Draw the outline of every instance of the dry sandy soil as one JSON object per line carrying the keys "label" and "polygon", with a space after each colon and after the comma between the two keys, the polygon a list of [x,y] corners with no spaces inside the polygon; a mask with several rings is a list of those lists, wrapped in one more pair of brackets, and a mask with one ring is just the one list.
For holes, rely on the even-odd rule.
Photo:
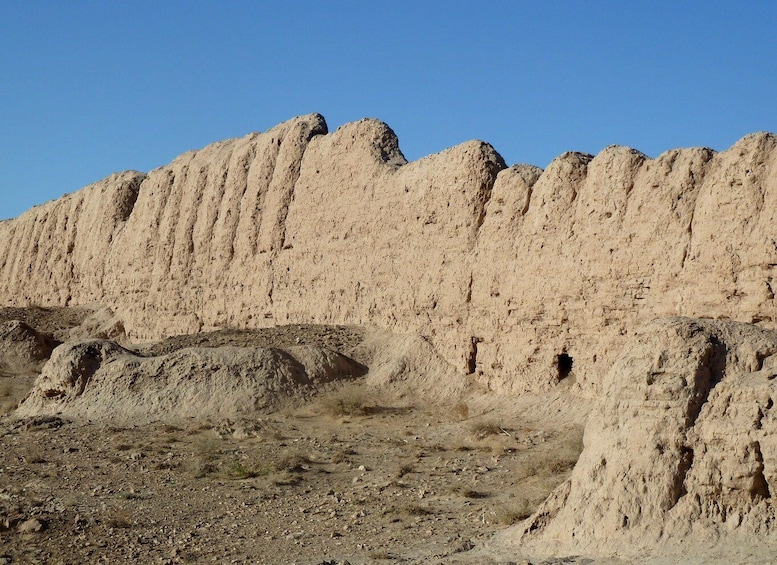
{"label": "dry sandy soil", "polygon": [[[443,407],[351,383],[302,406],[239,421],[185,421],[130,427],[46,417],[17,419],[11,409],[32,383],[30,377],[0,376],[0,450],[0,563],[346,563],[507,563],[485,555],[482,549],[496,532],[528,516],[556,485],[567,477],[581,450],[582,419],[572,414],[551,417],[528,413],[520,406],[490,405],[476,398]],[[323,344],[347,354],[361,339],[355,327],[291,326],[254,332],[225,332],[176,338],[136,348],[146,354],[157,354],[192,345],[249,344],[275,345],[309,343]],[[52,332],[78,322],[69,311],[35,312],[31,322]],[[584,562],[569,557],[547,562],[562,563]],[[21,312],[5,313],[18,319]]]}

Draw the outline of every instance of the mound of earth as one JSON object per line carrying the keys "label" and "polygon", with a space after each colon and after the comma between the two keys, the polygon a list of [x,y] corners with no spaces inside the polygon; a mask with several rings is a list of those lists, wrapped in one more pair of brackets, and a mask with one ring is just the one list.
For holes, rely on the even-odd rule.
{"label": "mound of earth", "polygon": [[142,357],[108,340],[70,341],[56,349],[30,393],[18,407],[17,416],[58,414],[95,420],[128,421],[136,422],[187,418],[224,417],[267,412],[289,402],[310,396],[323,385],[338,380],[350,379],[363,375],[366,369],[358,363],[334,351],[312,346],[298,346],[285,349],[246,347],[189,348],[154,357]]}
{"label": "mound of earth", "polygon": [[129,347],[134,351],[145,356],[153,356],[171,353],[184,348],[232,346],[237,347],[264,347],[285,348],[306,345],[326,348],[350,356],[352,351],[364,340],[364,330],[357,326],[347,326],[312,324],[290,324],[286,325],[251,329],[225,329],[209,332],[172,336],[159,341]]}
{"label": "mound of earth", "polygon": [[526,522],[508,532],[505,539],[518,542],[521,553],[548,554],[586,553],[597,557],[656,560],[663,555],[682,556],[681,561],[704,562],[773,562],[777,554],[777,516],[771,495],[777,484],[777,415],[773,412],[777,391],[777,332],[735,322],[675,318],[649,323],[631,341],[604,380],[605,396],[592,412],[585,431],[583,451],[570,479],[561,485]]}
{"label": "mound of earth", "polygon": [[29,307],[0,307],[0,322],[21,321],[41,333],[50,334],[59,341],[66,341],[73,329],[80,327],[93,311],[88,307],[49,307],[31,306]]}
{"label": "mound of earth", "polygon": [[398,335],[375,329],[365,332],[364,341],[354,348],[352,356],[370,368],[366,378],[367,384],[376,388],[393,390],[401,395],[408,394],[424,398],[425,402],[435,404],[454,402],[466,394],[470,381],[440,356],[428,339],[417,335]]}
{"label": "mound of earth", "polygon": [[31,375],[39,372],[53,350],[59,343],[50,335],[38,332],[23,321],[17,320],[0,322],[0,376],[17,375]]}
{"label": "mound of earth", "polygon": [[[112,418],[154,420],[160,418],[246,414],[273,410],[290,398],[300,398],[315,393],[321,383],[348,379],[366,374],[365,384],[369,387],[417,397],[433,403],[455,402],[466,394],[469,380],[441,357],[427,338],[415,335],[398,335],[373,328],[311,324],[295,324],[253,329],[229,329],[169,337],[161,341],[142,344],[121,344],[103,339],[108,335],[122,335],[121,325],[107,308],[97,308],[76,313],[63,309],[27,312],[23,309],[13,309],[51,329],[59,319],[58,335],[70,338],[55,354],[17,413],[22,416],[58,413],[94,419]],[[31,365],[24,353],[8,347],[7,364],[19,367]],[[52,352],[53,346],[40,352],[29,374],[37,374]],[[26,327],[31,339],[39,334],[19,321],[14,327]],[[61,323],[67,317],[74,327]]]}

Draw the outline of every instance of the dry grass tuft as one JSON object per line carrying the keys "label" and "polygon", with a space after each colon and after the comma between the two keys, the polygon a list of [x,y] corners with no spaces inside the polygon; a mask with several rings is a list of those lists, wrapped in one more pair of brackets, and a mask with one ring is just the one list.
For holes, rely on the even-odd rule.
{"label": "dry grass tuft", "polygon": [[357,452],[350,448],[346,448],[338,451],[333,454],[330,458],[330,462],[334,464],[349,462],[351,461],[351,456],[357,455]]}
{"label": "dry grass tuft", "polygon": [[506,433],[503,427],[494,421],[479,421],[473,423],[470,427],[470,431],[473,438],[481,440],[491,436]]}
{"label": "dry grass tuft", "polygon": [[375,398],[365,390],[363,386],[351,383],[344,385],[335,391],[321,398],[320,405],[323,412],[332,416],[363,416],[368,414],[370,410],[375,408]]}
{"label": "dry grass tuft", "polygon": [[114,509],[107,518],[105,523],[109,528],[120,529],[125,529],[133,527],[133,522],[128,512],[122,509]]}
{"label": "dry grass tuft", "polygon": [[468,488],[460,485],[457,485],[451,488],[451,492],[456,495],[462,496],[466,498],[473,499],[481,499],[488,498],[490,495],[487,493]]}
{"label": "dry grass tuft", "polygon": [[278,471],[285,471],[297,473],[306,470],[306,467],[312,462],[308,456],[300,452],[294,451],[283,453],[273,466]]}
{"label": "dry grass tuft", "polygon": [[411,463],[403,463],[399,468],[397,472],[397,478],[401,478],[410,473],[414,472],[414,465]]}
{"label": "dry grass tuft", "polygon": [[195,478],[201,478],[218,473],[219,469],[218,462],[221,456],[221,445],[217,439],[212,437],[200,436],[194,443],[194,456],[185,466],[187,471]]}
{"label": "dry grass tuft", "polygon": [[505,506],[496,506],[485,514],[485,518],[486,522],[493,525],[508,526],[512,525],[524,520],[533,514],[537,504],[533,504],[525,498],[518,505],[509,507]]}
{"label": "dry grass tuft", "polygon": [[573,432],[566,431],[564,440],[556,445],[555,449],[539,454],[524,466],[524,477],[535,476],[548,479],[554,484],[558,483],[558,477],[570,473],[576,464],[583,448],[581,431]]}
{"label": "dry grass tuft", "polygon": [[242,480],[269,475],[273,470],[272,466],[268,464],[262,465],[251,464],[247,462],[235,459],[227,463],[224,467],[224,472],[228,478],[236,480]]}
{"label": "dry grass tuft", "polygon": [[28,448],[27,452],[24,456],[25,463],[30,464],[38,464],[45,463],[46,459],[42,451],[38,448],[33,446],[33,447]]}
{"label": "dry grass tuft", "polygon": [[414,504],[409,505],[404,507],[403,512],[411,516],[426,516],[434,514],[433,510],[428,507]]}
{"label": "dry grass tuft", "polygon": [[298,474],[286,471],[283,471],[274,477],[272,481],[274,485],[279,486],[295,486],[299,485],[302,481],[302,477]]}

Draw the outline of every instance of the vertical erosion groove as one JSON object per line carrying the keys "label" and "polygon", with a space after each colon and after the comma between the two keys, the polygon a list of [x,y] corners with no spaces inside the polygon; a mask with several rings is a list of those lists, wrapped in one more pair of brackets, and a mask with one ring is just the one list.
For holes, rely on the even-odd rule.
{"label": "vertical erosion groove", "polygon": [[494,185],[497,179],[498,173],[507,168],[505,161],[502,157],[493,147],[486,143],[482,143],[480,149],[485,167],[485,178],[478,192],[475,203],[475,222],[474,237],[471,245],[474,247],[481,227],[484,223],[488,205],[492,195]]}
{"label": "vertical erosion groove", "polygon": [[139,195],[142,183],[147,175],[138,175],[124,184],[119,191],[119,198],[117,203],[118,219],[121,222],[126,222],[132,214]]}
{"label": "vertical erosion groove", "polygon": [[286,222],[290,205],[293,200],[295,188],[300,176],[303,157],[311,139],[317,135],[327,134],[327,126],[322,116],[316,115],[312,118],[317,121],[312,125],[303,121],[297,126],[294,139],[284,139],[284,143],[294,143],[294,148],[299,151],[292,163],[289,172],[289,185],[282,196],[276,220],[277,235],[273,240],[273,255],[275,256],[284,249],[286,237]]}
{"label": "vertical erosion groove", "polygon": [[685,247],[681,258],[680,273],[685,269],[686,262],[693,246],[693,226],[696,215],[696,211],[699,205],[699,197],[703,183],[715,157],[715,152],[704,148],[702,156],[702,165],[695,174],[691,165],[688,175],[688,191],[692,195],[693,201],[690,212],[686,229],[687,239]]}
{"label": "vertical erosion groove", "polygon": [[709,338],[706,350],[699,362],[693,377],[692,390],[686,406],[685,418],[683,425],[685,432],[685,436],[683,440],[686,444],[681,448],[670,496],[670,508],[675,506],[687,492],[685,485],[686,478],[693,465],[694,457],[694,450],[688,444],[687,433],[696,423],[704,405],[708,400],[710,394],[716,385],[723,379],[726,369],[728,351],[726,344],[714,335]]}
{"label": "vertical erosion groove", "polygon": [[707,401],[712,390],[723,378],[725,374],[727,361],[727,345],[715,336],[711,336],[709,341],[708,348],[698,367],[694,376],[693,391],[688,403],[685,422],[685,426],[688,430],[695,424],[704,405]]}
{"label": "vertical erosion groove", "polygon": [[756,462],[756,468],[754,473],[750,490],[751,496],[755,499],[759,498],[770,499],[771,497],[770,488],[764,474],[764,462],[760,442],[756,441],[751,446]]}

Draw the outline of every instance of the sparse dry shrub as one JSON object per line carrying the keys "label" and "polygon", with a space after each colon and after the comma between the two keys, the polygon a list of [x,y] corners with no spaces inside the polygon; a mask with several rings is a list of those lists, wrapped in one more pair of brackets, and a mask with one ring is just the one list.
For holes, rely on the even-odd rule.
{"label": "sparse dry shrub", "polygon": [[118,507],[117,509],[112,510],[105,521],[106,527],[117,529],[123,529],[130,528],[134,525],[131,517],[127,511]]}
{"label": "sparse dry shrub", "polygon": [[429,508],[430,507],[415,504],[411,504],[406,506],[402,509],[405,514],[412,516],[418,516],[416,517],[432,515],[435,512]]}
{"label": "sparse dry shrub", "polygon": [[540,453],[524,467],[525,477],[536,476],[549,479],[551,484],[559,481],[559,475],[564,475],[570,472],[576,464],[583,447],[581,432],[565,432],[564,439],[556,445],[554,449]]}
{"label": "sparse dry shrub", "polygon": [[560,447],[556,452],[557,456],[557,468],[564,472],[571,470],[576,464],[583,449],[583,434],[582,430],[577,430],[573,432],[565,432],[565,439]]}
{"label": "sparse dry shrub", "polygon": [[11,383],[7,382],[0,384],[0,416],[9,414],[15,410],[26,395],[27,391],[24,387],[15,386]]}
{"label": "sparse dry shrub", "polygon": [[461,401],[454,405],[453,409],[453,413],[455,417],[461,420],[466,420],[469,416],[470,410],[468,405],[465,401]]}
{"label": "sparse dry shrub", "polygon": [[229,462],[224,465],[224,472],[230,479],[240,480],[269,475],[273,470],[272,464],[258,464],[236,459]]}
{"label": "sparse dry shrub", "polygon": [[181,463],[175,461],[171,461],[163,461],[156,464],[152,467],[156,470],[173,470],[177,469],[181,467]]}
{"label": "sparse dry shrub", "polygon": [[463,444],[459,443],[461,444],[457,444],[451,449],[456,452],[468,452],[473,451],[473,447],[469,445]]}
{"label": "sparse dry shrub", "polygon": [[322,397],[320,401],[320,405],[323,412],[332,416],[363,416],[369,413],[375,406],[374,398],[361,386],[357,384],[349,383],[330,393]]}
{"label": "sparse dry shrub", "polygon": [[456,485],[451,488],[451,492],[456,495],[471,499],[482,499],[486,498],[490,495],[484,492],[475,490],[461,485]]}
{"label": "sparse dry shrub", "polygon": [[567,459],[563,459],[553,462],[550,466],[550,472],[554,474],[562,474],[572,470],[576,464],[576,460]]}
{"label": "sparse dry shrub", "polygon": [[221,454],[222,445],[220,440],[216,438],[207,436],[201,436],[195,441],[193,445],[196,456],[197,456],[207,461],[213,461],[219,458]]}
{"label": "sparse dry shrub", "polygon": [[495,506],[485,513],[485,518],[486,522],[493,525],[508,526],[515,524],[531,516],[538,504],[534,504],[527,499],[523,499],[517,505],[508,507],[503,505]]}
{"label": "sparse dry shrub", "polygon": [[349,448],[345,448],[347,449],[340,450],[333,454],[330,459],[330,462],[335,464],[342,463],[350,461],[350,457],[357,454],[357,452]]}
{"label": "sparse dry shrub", "polygon": [[402,464],[401,464],[397,472],[397,478],[401,478],[410,473],[414,471],[414,467],[412,463],[407,462]]}
{"label": "sparse dry shrub", "polygon": [[46,459],[42,452],[38,447],[32,446],[27,449],[27,452],[24,456],[24,461],[28,464],[38,464],[45,463]]}
{"label": "sparse dry shrub", "polygon": [[283,471],[274,477],[272,482],[277,486],[296,486],[302,482],[302,478],[299,474],[286,471]]}
{"label": "sparse dry shrub", "polygon": [[476,439],[481,440],[493,435],[504,433],[504,428],[497,423],[492,421],[479,421],[473,423],[470,427],[470,431],[473,438]]}
{"label": "sparse dry shrub", "polygon": [[426,446],[426,448],[429,452],[434,453],[439,453],[447,451],[446,447],[443,445],[439,443],[434,443],[436,444],[431,444]]}
{"label": "sparse dry shrub", "polygon": [[273,466],[277,471],[300,472],[304,470],[311,462],[310,458],[303,453],[296,451],[290,451],[282,454],[275,462]]}
{"label": "sparse dry shrub", "polygon": [[218,473],[219,469],[218,461],[221,456],[221,445],[218,439],[211,437],[201,436],[193,442],[194,457],[189,460],[185,466],[186,470],[195,478],[200,478]]}

